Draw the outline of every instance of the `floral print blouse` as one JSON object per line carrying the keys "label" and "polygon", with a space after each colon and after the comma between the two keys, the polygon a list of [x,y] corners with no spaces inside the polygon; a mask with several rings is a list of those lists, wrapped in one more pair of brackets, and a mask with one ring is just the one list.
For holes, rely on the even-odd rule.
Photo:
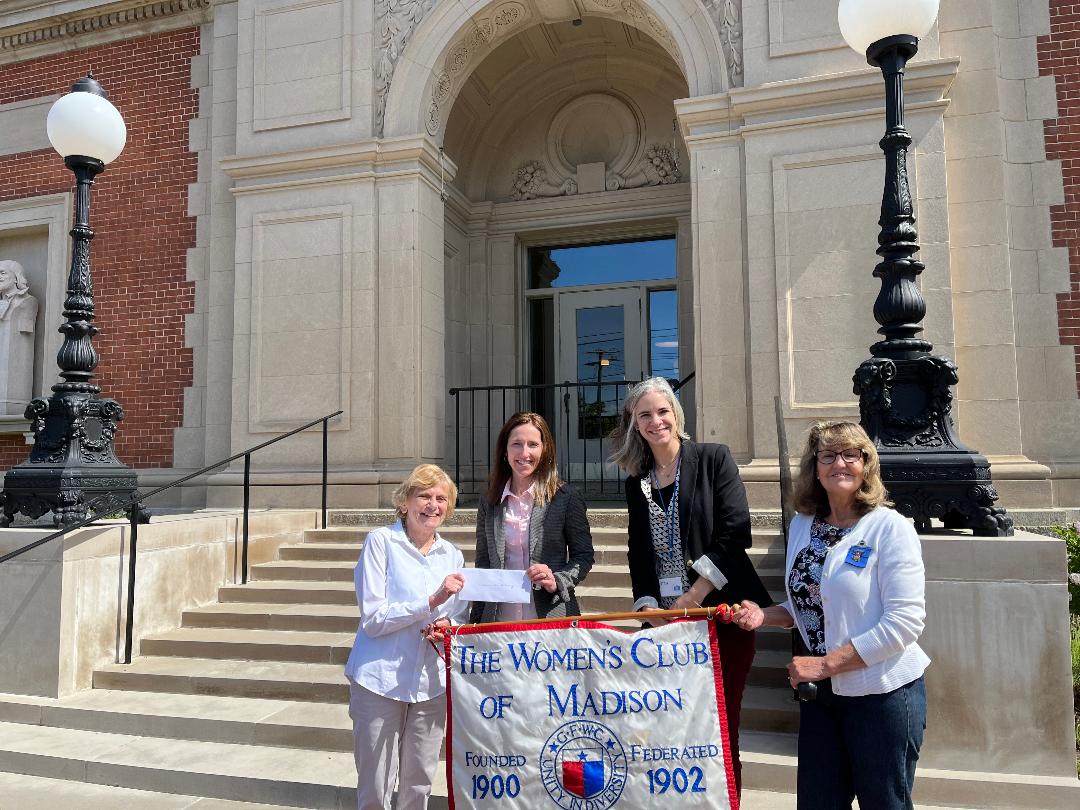
{"label": "floral print blouse", "polygon": [[829,550],[855,527],[839,528],[815,517],[811,527],[809,544],[797,554],[787,578],[792,605],[807,636],[811,655],[825,655],[827,651],[825,644],[824,612],[821,600],[820,587],[824,560]]}

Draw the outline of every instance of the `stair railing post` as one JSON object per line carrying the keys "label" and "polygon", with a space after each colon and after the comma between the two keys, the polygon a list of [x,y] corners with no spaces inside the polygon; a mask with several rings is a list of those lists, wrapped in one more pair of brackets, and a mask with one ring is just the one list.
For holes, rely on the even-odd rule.
{"label": "stair railing post", "polygon": [[327,524],[328,477],[328,419],[322,420],[322,471],[321,494],[321,528],[326,530]]}
{"label": "stair railing post", "polygon": [[130,520],[127,593],[126,610],[125,642],[123,664],[130,664],[132,659],[135,593],[136,557],[137,552],[139,509],[137,505],[133,505],[129,511]]}
{"label": "stair railing post", "polygon": [[460,398],[457,391],[452,389],[450,392],[454,399],[454,406],[455,414],[454,418],[455,434],[455,483],[458,487],[460,492],[462,487],[461,472],[460,440],[461,436],[460,411]]}
{"label": "stair railing post", "polygon": [[243,494],[242,546],[242,584],[247,584],[248,580],[249,534],[250,485],[250,473],[251,453],[244,455]]}

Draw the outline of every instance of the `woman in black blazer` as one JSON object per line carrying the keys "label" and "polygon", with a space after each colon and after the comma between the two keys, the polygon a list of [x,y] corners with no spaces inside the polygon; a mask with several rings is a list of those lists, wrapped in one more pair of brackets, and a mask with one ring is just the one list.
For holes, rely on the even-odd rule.
{"label": "woman in black blazer", "polygon": [[[745,551],[751,544],[751,524],[745,489],[726,445],[693,443],[685,432],[683,411],[666,379],[653,377],[633,387],[627,395],[619,425],[612,437],[615,448],[613,459],[628,476],[625,485],[628,514],[628,559],[636,610],[646,611],[660,609],[698,608],[758,599],[773,603]],[[742,697],[756,647],[753,636],[731,625],[717,623],[733,767],[737,788],[741,790],[741,766],[738,750],[738,729]]]}
{"label": "woman in black blazer", "polygon": [[474,623],[581,615],[574,589],[592,568],[594,556],[591,533],[582,494],[561,482],[556,469],[554,437],[543,417],[530,411],[513,414],[499,432],[486,494],[481,499],[477,514],[475,568],[523,569],[534,586],[531,605],[473,602],[470,620]]}

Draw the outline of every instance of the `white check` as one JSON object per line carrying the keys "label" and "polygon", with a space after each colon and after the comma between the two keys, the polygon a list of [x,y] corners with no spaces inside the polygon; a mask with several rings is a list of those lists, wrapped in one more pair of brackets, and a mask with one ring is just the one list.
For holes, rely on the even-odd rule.
{"label": "white check", "polygon": [[482,569],[463,569],[460,573],[465,577],[465,584],[459,594],[460,598],[470,601],[500,603],[530,603],[532,594],[532,586],[523,570]]}

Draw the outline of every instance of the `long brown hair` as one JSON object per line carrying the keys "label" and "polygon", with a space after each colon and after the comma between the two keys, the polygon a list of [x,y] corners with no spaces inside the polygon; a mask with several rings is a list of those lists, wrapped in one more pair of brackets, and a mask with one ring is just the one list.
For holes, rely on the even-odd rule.
{"label": "long brown hair", "polygon": [[543,416],[534,412],[517,412],[510,417],[502,427],[497,437],[493,463],[489,476],[486,497],[489,504],[496,505],[501,501],[503,490],[507,482],[512,476],[512,471],[507,458],[509,437],[512,431],[519,426],[528,425],[535,427],[541,435],[541,455],[534,477],[536,483],[535,496],[538,504],[542,504],[552,499],[562,483],[557,471],[555,442],[553,434]]}
{"label": "long brown hair", "polygon": [[855,508],[860,514],[864,514],[879,506],[892,506],[881,478],[879,457],[874,444],[860,425],[846,420],[818,422],[810,428],[794,487],[793,497],[795,509],[801,513],[823,517],[829,513],[830,507],[827,494],[817,477],[817,453],[819,449],[830,448],[840,450],[856,448],[862,451],[864,457],[863,482],[855,497]]}

